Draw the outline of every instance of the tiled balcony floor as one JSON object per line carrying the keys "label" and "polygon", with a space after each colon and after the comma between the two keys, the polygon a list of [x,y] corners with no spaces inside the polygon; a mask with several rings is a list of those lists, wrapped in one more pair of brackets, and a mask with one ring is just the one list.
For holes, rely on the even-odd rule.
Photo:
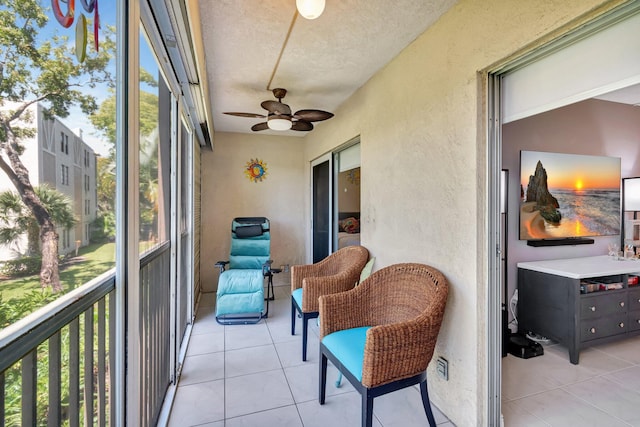
{"label": "tiled balcony floor", "polygon": [[503,381],[502,386],[502,409],[506,426],[548,427],[581,426],[596,426],[619,427],[640,426],[640,335],[588,348],[581,350],[578,365],[571,365],[567,348],[553,342],[544,346],[544,355],[528,359],[517,358],[509,354],[502,362]]}
{"label": "tiled balcony floor", "polygon": [[[271,427],[310,427],[314,426],[351,427],[360,425],[360,396],[345,379],[340,388],[334,387],[338,371],[330,365],[328,377],[326,404],[321,406],[318,402],[318,329],[314,321],[309,321],[310,331],[307,363],[301,361],[301,320],[296,324],[296,336],[290,335],[290,288],[287,275],[281,274],[274,277],[276,299],[270,303],[269,317],[255,325],[221,326],[215,321],[214,308],[215,294],[209,293],[202,295],[169,422],[169,427],[203,426],[226,427],[252,426]],[[417,386],[375,398],[373,425],[379,427],[400,427],[423,426],[428,424]],[[432,404],[436,422],[443,427],[454,425]]]}

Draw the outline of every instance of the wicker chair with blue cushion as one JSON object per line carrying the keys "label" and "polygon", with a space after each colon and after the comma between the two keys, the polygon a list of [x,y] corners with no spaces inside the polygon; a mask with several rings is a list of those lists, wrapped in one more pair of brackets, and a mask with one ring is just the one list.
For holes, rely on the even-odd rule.
{"label": "wicker chair with blue cushion", "polygon": [[291,287],[292,295],[291,318],[291,334],[295,335],[295,322],[296,312],[301,313],[303,330],[302,343],[302,360],[306,361],[307,353],[308,319],[318,318],[318,296],[344,291],[353,288],[358,281],[362,270],[367,262],[369,255],[368,250],[361,246],[347,246],[331,254],[324,259],[314,264],[291,266]]}
{"label": "wicker chair with blue cushion", "polygon": [[319,398],[320,405],[325,403],[327,360],[331,361],[344,375],[362,396],[362,426],[372,426],[373,401],[375,397],[419,383],[424,407],[430,426],[436,426],[429,400],[426,370],[434,352],[436,341],[442,321],[448,293],[448,284],[441,272],[430,266],[414,263],[393,265],[374,272],[357,287],[345,292],[319,297],[320,331]]}

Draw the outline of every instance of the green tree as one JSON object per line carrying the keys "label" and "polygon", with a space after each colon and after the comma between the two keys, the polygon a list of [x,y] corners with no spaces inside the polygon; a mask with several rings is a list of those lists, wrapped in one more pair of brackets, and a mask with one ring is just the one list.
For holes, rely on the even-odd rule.
{"label": "green tree", "polygon": [[94,229],[99,240],[110,239],[115,238],[115,208],[114,204],[116,189],[115,164],[112,156],[107,157],[97,157],[97,216],[94,225]]}
{"label": "green tree", "polygon": [[[145,239],[153,237],[153,231],[157,226],[158,198],[158,127],[159,99],[157,94],[141,89],[140,94],[140,161],[140,224]],[[108,227],[114,211],[115,189],[115,182],[112,178],[115,167],[114,151],[116,136],[115,112],[116,108],[115,95],[111,95],[101,103],[97,111],[89,117],[92,123],[112,145],[108,159],[100,159],[98,166],[98,215],[102,222],[103,227]],[[140,69],[140,81],[148,86],[153,88],[158,86],[157,81],[148,71]]]}
{"label": "green tree", "polygon": [[[39,225],[32,213],[24,203],[19,195],[13,191],[5,191],[0,194],[0,243],[9,244],[15,241],[26,231],[27,235],[27,248],[26,255],[32,256],[39,253]],[[70,229],[77,223],[73,209],[73,202],[69,197],[45,184],[33,188],[35,193],[49,214],[55,226]],[[54,288],[55,291],[62,290]]]}
{"label": "green tree", "polygon": [[[113,150],[116,140],[116,125],[115,121],[116,107],[116,101],[114,93],[102,102],[97,110],[90,116],[90,120],[95,128],[99,130],[108,142],[112,144],[110,157],[113,157]],[[140,93],[140,134],[143,136],[149,135],[158,127],[158,106],[159,102],[157,94],[142,90]],[[142,77],[151,75],[147,72],[141,69],[141,79],[148,79],[151,77]],[[149,83],[154,86],[155,80]],[[140,143],[144,144],[144,140]]]}
{"label": "green tree", "polygon": [[67,38],[55,35],[40,43],[37,38],[49,20],[44,8],[39,0],[0,0],[0,100],[0,168],[9,178],[18,192],[22,201],[29,209],[38,223],[42,257],[40,280],[42,286],[60,289],[58,258],[58,235],[51,215],[36,193],[30,180],[28,170],[20,157],[25,148],[23,140],[36,134],[32,124],[28,124],[29,107],[37,103],[42,103],[46,117],[67,117],[71,106],[77,104],[86,115],[97,110],[96,98],[90,94],[90,89],[99,84],[113,84],[113,79],[108,67],[115,46],[109,35],[110,31],[100,41],[100,51],[89,54],[81,64],[77,62]]}

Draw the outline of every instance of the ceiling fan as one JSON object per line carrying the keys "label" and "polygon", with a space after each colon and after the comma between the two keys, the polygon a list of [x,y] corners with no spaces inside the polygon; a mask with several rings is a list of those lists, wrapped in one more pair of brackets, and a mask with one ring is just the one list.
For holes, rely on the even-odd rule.
{"label": "ceiling fan", "polygon": [[312,131],[314,127],[312,123],[329,119],[335,115],[332,113],[320,110],[312,109],[306,109],[300,110],[292,114],[290,107],[280,101],[286,96],[287,90],[282,88],[276,88],[272,90],[274,96],[279,101],[266,100],[261,103],[262,108],[268,111],[267,115],[262,114],[235,112],[224,112],[224,114],[235,116],[253,118],[266,118],[267,121],[256,124],[251,127],[251,131],[260,131],[269,129],[278,130]]}

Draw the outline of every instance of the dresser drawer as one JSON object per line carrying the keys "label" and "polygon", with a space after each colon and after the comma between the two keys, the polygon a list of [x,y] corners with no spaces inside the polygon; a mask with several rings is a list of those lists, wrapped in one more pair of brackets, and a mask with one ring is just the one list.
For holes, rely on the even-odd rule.
{"label": "dresser drawer", "polygon": [[628,311],[627,302],[627,292],[609,291],[603,291],[603,293],[581,297],[581,304],[580,319],[590,319],[617,313],[625,313]]}
{"label": "dresser drawer", "polygon": [[628,291],[628,306],[629,304],[628,310],[631,311],[640,310],[640,289],[633,289]]}
{"label": "dresser drawer", "polygon": [[640,310],[636,311],[630,312],[629,311],[627,320],[628,326],[628,331],[635,331],[640,330]]}
{"label": "dresser drawer", "polygon": [[580,325],[580,341],[583,342],[595,339],[624,333],[629,330],[627,313],[623,313],[600,318],[583,320]]}

